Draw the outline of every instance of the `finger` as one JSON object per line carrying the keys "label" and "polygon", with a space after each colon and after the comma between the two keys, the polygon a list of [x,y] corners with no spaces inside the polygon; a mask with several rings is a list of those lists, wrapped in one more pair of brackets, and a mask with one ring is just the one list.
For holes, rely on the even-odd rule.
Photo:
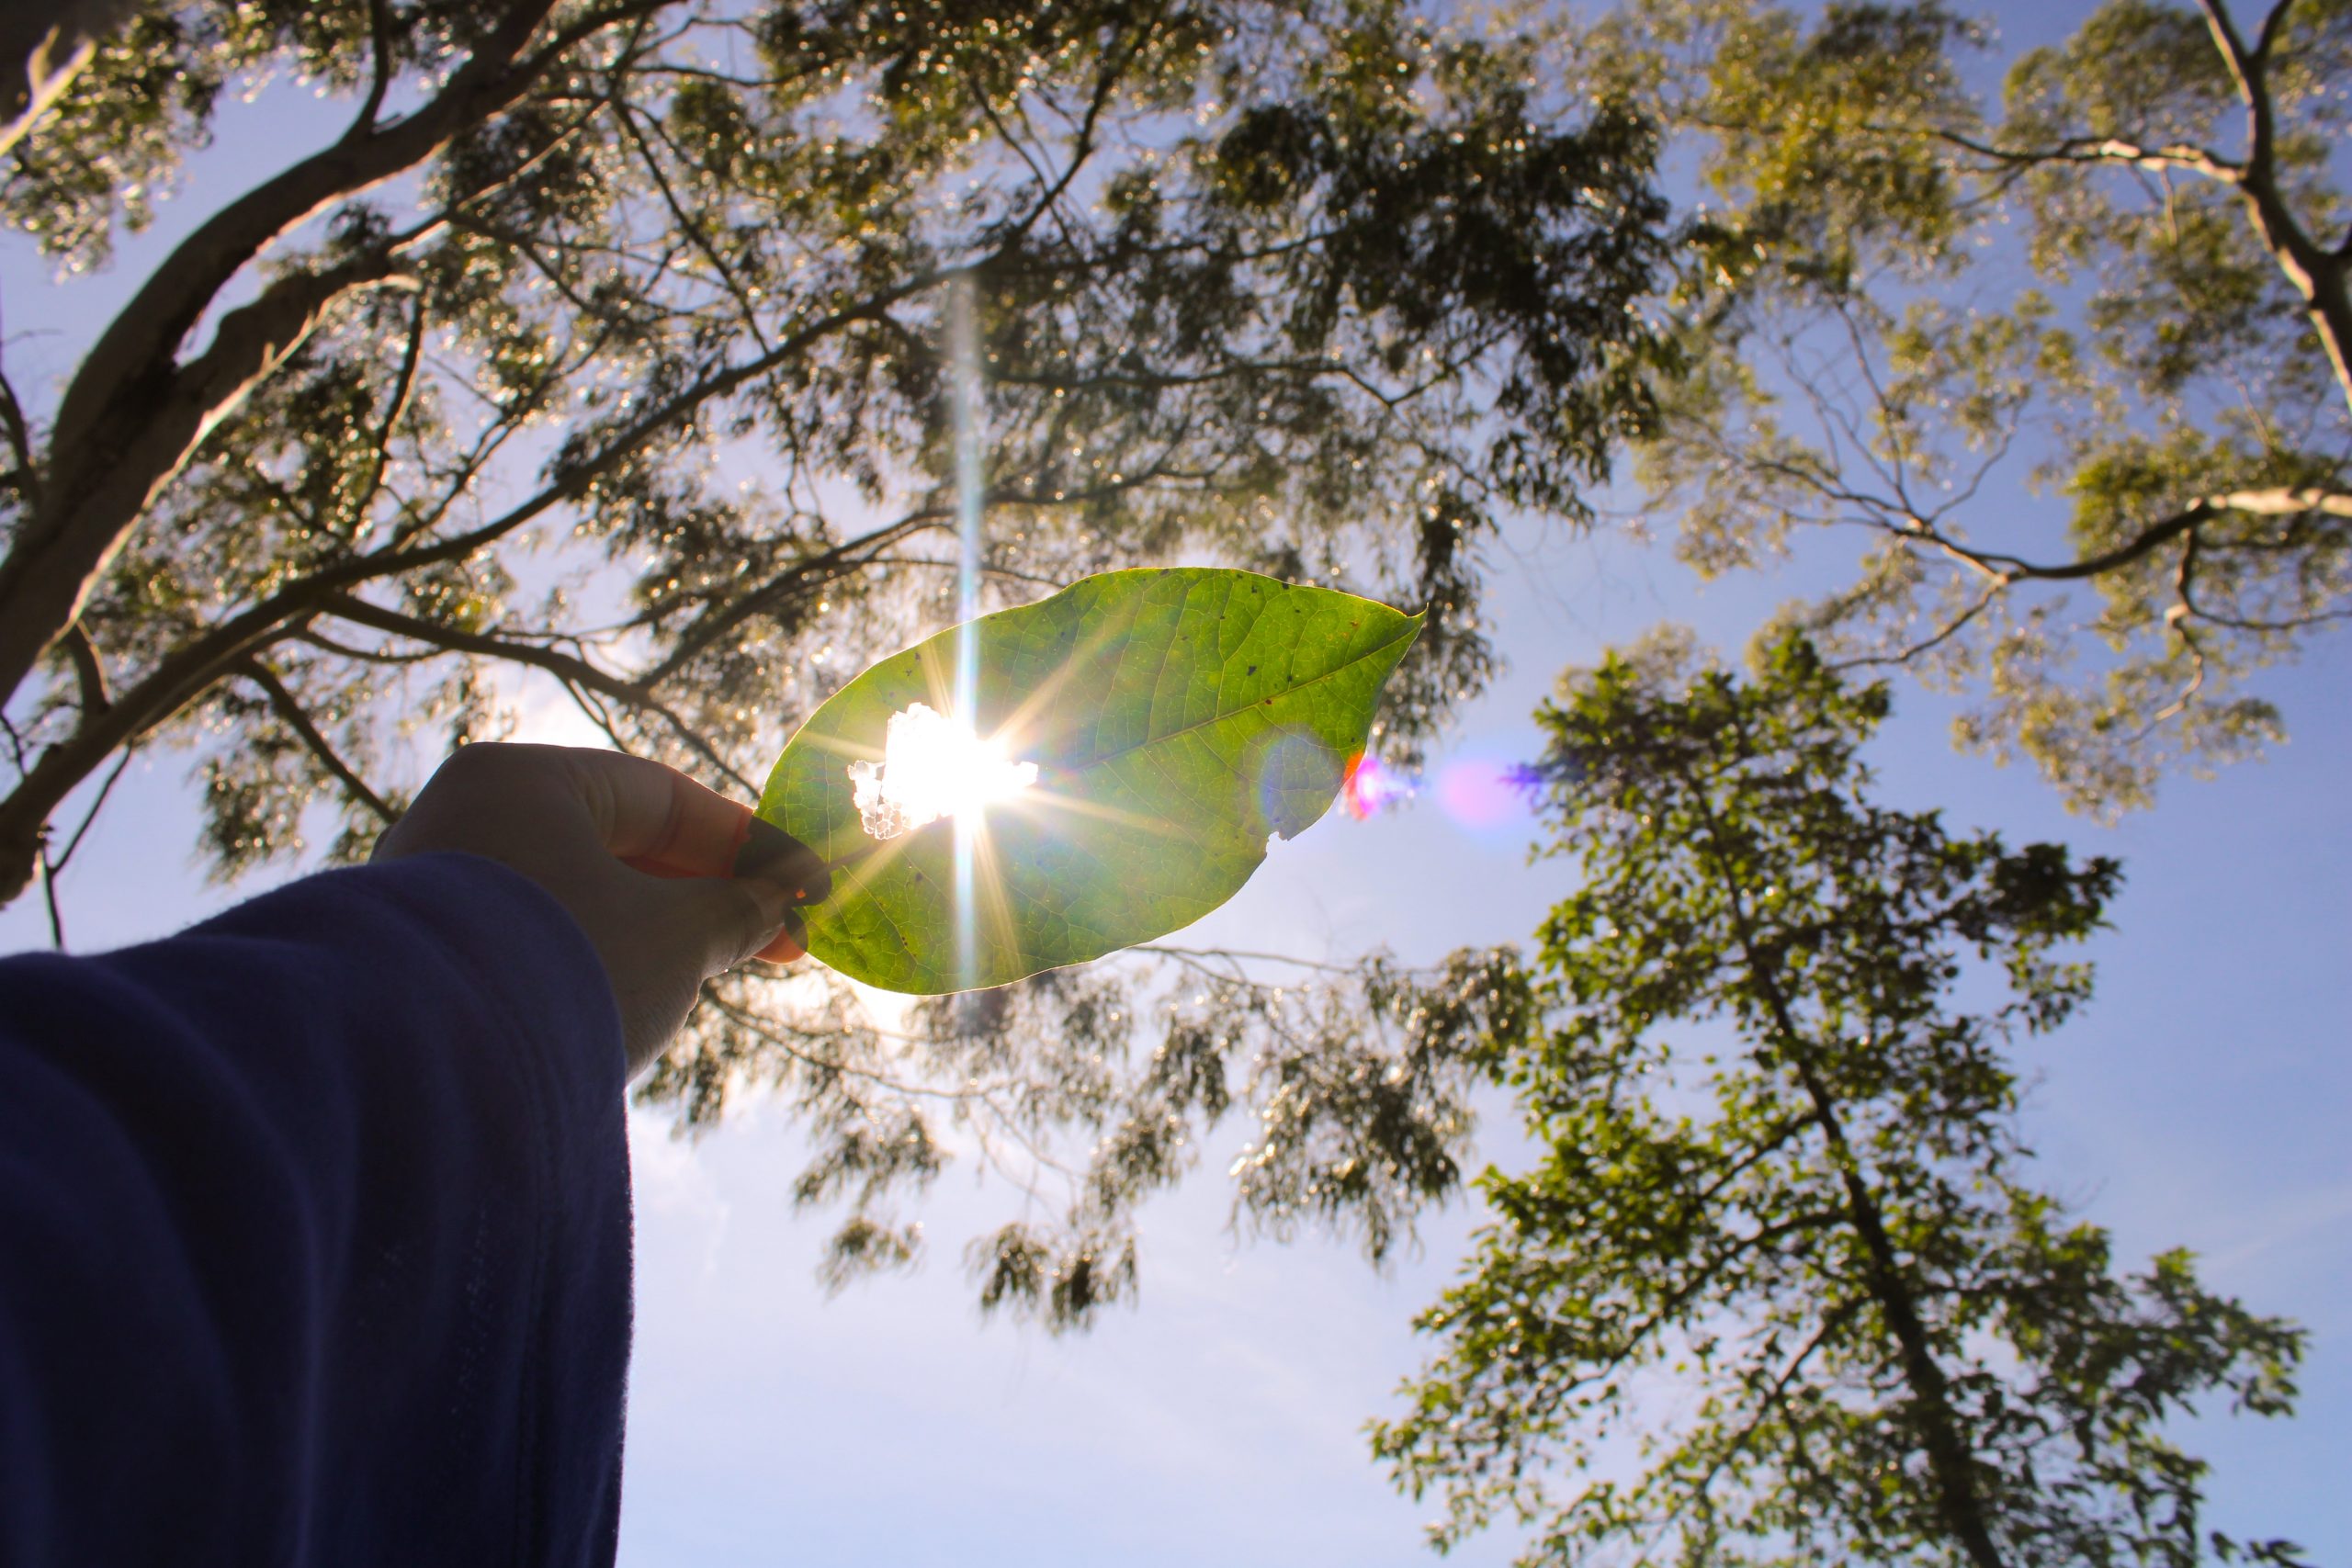
{"label": "finger", "polygon": [[786,890],[761,880],[702,878],[662,885],[662,924],[673,936],[682,937],[697,956],[705,977],[722,973],[788,939],[785,933],[797,919]]}
{"label": "finger", "polygon": [[808,955],[806,921],[797,910],[788,910],[785,925],[767,944],[753,956],[763,961],[776,964],[789,964]]}
{"label": "finger", "polygon": [[755,816],[730,869],[737,877],[759,877],[791,890],[799,903],[815,903],[831,896],[831,874],[817,852],[795,836]]}
{"label": "finger", "polygon": [[[773,883],[791,893],[796,903],[813,904],[830,897],[832,874],[814,851],[793,836],[755,817],[749,819],[748,833],[735,855],[729,874],[739,878],[751,877]],[[709,874],[649,857],[636,856],[623,860],[632,869],[670,880]]]}
{"label": "finger", "polygon": [[652,761],[608,751],[576,750],[563,753],[603,844],[616,856],[660,874],[716,877],[729,875],[754,820],[749,807],[709,790],[685,775]]}

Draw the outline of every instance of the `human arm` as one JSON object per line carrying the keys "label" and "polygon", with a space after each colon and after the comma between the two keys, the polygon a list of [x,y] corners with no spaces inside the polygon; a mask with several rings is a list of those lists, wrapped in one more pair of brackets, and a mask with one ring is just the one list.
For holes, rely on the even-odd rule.
{"label": "human arm", "polygon": [[0,962],[0,1562],[29,1568],[95,1562],[609,1562],[618,1492],[621,1398],[628,1348],[629,1218],[621,1087],[684,1012],[702,975],[763,942],[782,889],[657,878],[621,865],[613,850],[673,870],[708,869],[743,818],[632,764],[500,747],[443,769],[374,866],[307,878],[164,942],[85,960],[37,954]]}

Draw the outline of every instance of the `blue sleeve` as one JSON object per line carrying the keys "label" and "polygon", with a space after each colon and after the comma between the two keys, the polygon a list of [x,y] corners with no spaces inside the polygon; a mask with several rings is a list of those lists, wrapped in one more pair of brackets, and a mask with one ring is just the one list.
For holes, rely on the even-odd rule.
{"label": "blue sleeve", "polygon": [[485,859],[440,853],[307,878],[168,940],[94,958],[25,955],[0,962],[0,1562],[19,1568],[92,1564],[605,1564],[614,1557],[629,1311],[629,1216],[620,1026],[601,963],[570,916],[532,884]]}

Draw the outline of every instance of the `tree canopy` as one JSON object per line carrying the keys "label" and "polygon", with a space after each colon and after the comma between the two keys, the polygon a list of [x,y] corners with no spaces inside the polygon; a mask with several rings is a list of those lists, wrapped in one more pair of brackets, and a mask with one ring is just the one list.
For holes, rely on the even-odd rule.
{"label": "tree canopy", "polygon": [[13,150],[0,208],[69,269],[99,265],[204,136],[230,86],[275,69],[353,102],[348,130],[220,206],[154,266],[54,400],[6,389],[0,662],[16,776],[0,804],[0,887],[23,889],[60,804],[130,746],[191,742],[204,754],[210,849],[225,870],[296,849],[307,804],[335,800],[356,843],[401,802],[401,730],[494,733],[507,667],[551,674],[620,741],[741,781],[828,690],[953,596],[944,305],[954,279],[971,287],[980,322],[993,583],[1023,597],[1091,567],[1197,552],[1429,602],[1433,618],[1386,720],[1408,741],[1485,676],[1472,544],[1505,506],[1577,514],[1580,491],[1645,408],[1645,299],[1666,247],[1644,123],[1544,87],[1522,40],[1446,32],[1392,4],[722,6],[682,4],[189,4],[143,6]]}
{"label": "tree canopy", "polygon": [[[1435,1540],[1450,1547],[1501,1514],[1534,1526],[1524,1561],[1767,1562],[2197,1564],[2210,1547],[2199,1507],[2204,1466],[2162,1429],[2207,1394],[2263,1416],[2290,1409],[2301,1332],[2202,1289],[2185,1253],[2121,1274],[2105,1235],[2032,1187],[2012,1119],[2019,1093],[2009,1043],[2056,1028],[2090,995],[2090,971],[2060,951],[2095,928],[2120,879],[2116,863],[1947,829],[1938,815],[1877,805],[1860,750],[1888,712],[1886,687],[1843,682],[1806,639],[1786,633],[1762,650],[1753,681],[1693,667],[1687,643],[1669,637],[1564,679],[1538,769],[1554,853],[1573,857],[1584,879],[1539,932],[1536,993],[1486,1045],[1491,1074],[1515,1092],[1538,1154],[1532,1169],[1479,1178],[1491,1213],[1455,1286],[1419,1321],[1444,1349],[1407,1390],[1408,1414],[1374,1428],[1374,1447],[1410,1490],[1438,1489],[1449,1506]],[[1603,1438],[1638,1434],[1630,1479],[1585,1473]],[[2214,1537],[2212,1548],[2283,1558],[2289,1545]]]}
{"label": "tree canopy", "polygon": [[2165,771],[2249,756],[2284,729],[2255,676],[2352,612],[2352,240],[2342,169],[2352,14],[2339,0],[2286,0],[2241,21],[2221,1],[2106,0],[2062,43],[2016,54],[1996,92],[1985,26],[1940,3],[1829,5],[1816,11],[1752,0],[1637,0],[1563,38],[1573,73],[1611,85],[1658,118],[1671,156],[1690,159],[1710,203],[1682,270],[1678,313],[1690,364],[1637,452],[1651,499],[1673,516],[1680,555],[1704,573],[1751,567],[1849,530],[1869,542],[1843,584],[1790,611],[1842,657],[1898,664],[1974,698],[1962,743],[2035,761],[2075,807],[2103,815],[2146,805]]}
{"label": "tree canopy", "polygon": [[[1670,252],[1646,122],[1551,78],[1530,35],[1437,24],[1393,0],[1022,5],[150,1],[104,39],[8,152],[0,213],[40,243],[69,289],[154,214],[217,121],[274,75],[349,106],[347,127],[215,204],[151,268],[54,395],[1,378],[0,897],[54,878],[133,751],[185,748],[201,773],[205,852],[226,876],[280,856],[359,854],[446,745],[503,734],[526,678],[554,682],[613,739],[745,796],[801,718],[869,661],[947,620],[957,602],[952,301],[968,298],[985,393],[985,605],[1020,602],[1105,566],[1211,559],[1365,591],[1429,616],[1377,721],[1391,754],[1409,753],[1491,668],[1479,607],[1478,542],[1509,513],[1585,515],[1584,491],[1646,412],[1662,345],[1646,313]],[[646,1089],[705,1125],[736,1086],[764,1081],[799,1108],[815,1149],[802,1198],[845,1203],[837,1269],[910,1257],[918,1231],[891,1204],[938,1168],[940,1119],[961,1122],[1024,1184],[1072,1170],[1057,1207],[982,1247],[990,1300],[1073,1322],[1118,1292],[1126,1214],[1193,1159],[1196,1127],[1242,1104],[1266,1118],[1244,1203],[1270,1225],[1344,1196],[1377,1253],[1419,1200],[1448,1186],[1464,1114],[1427,1126],[1393,1108],[1462,1077],[1450,1033],[1476,1024],[1476,965],[1419,977],[1374,968],[1302,994],[1190,953],[1161,955],[1163,976],[1069,976],[884,1029],[822,973],[730,976]]]}
{"label": "tree canopy", "polygon": [[[2344,613],[2348,442],[2339,144],[2347,31],[2343,0],[2286,0],[2254,27],[2212,10],[2113,0],[2064,45],[2017,60],[1999,106],[1979,92],[1981,30],[1941,6],[1637,0],[1596,17],[1531,14],[1486,28],[1387,0],[1057,0],[1049,5],[665,0],[152,0],[138,6],[43,0],[23,13],[51,23],[10,106],[0,216],[37,240],[69,288],[152,219],[220,118],[275,75],[349,107],[348,125],[188,225],[55,389],[0,380],[0,900],[54,880],[135,750],[184,749],[201,775],[205,851],[227,876],[278,856],[358,854],[445,745],[503,733],[525,680],[553,683],[611,739],[745,795],[796,724],[869,661],[945,622],[956,600],[952,299],[969,299],[986,389],[984,604],[1024,602],[1106,566],[1212,560],[1368,592],[1429,616],[1378,720],[1385,750],[1406,761],[1492,673],[1480,547],[1508,518],[1590,520],[1612,457],[1628,452],[1702,571],[1751,565],[1846,523],[1874,543],[1844,589],[1792,611],[1835,660],[1898,660],[1981,697],[1962,739],[2033,757],[2087,808],[2141,805],[2165,767],[2248,751],[2278,723],[2249,679]],[[973,1253],[988,1300],[1073,1325],[1133,1285],[1128,1220],[1237,1110],[1260,1125],[1235,1175],[1246,1224],[1352,1226],[1376,1258],[1458,1182],[1482,1048],[1532,1011],[1529,977],[1506,953],[1273,969],[1172,946],[1122,972],[1060,973],[879,1025],[821,973],[729,976],[646,1089],[707,1125],[744,1082],[767,1083],[801,1111],[815,1150],[799,1198],[844,1206],[834,1274],[911,1258],[920,1235],[894,1203],[939,1170],[944,1120],[1044,1202]],[[2070,538],[2041,548],[2017,498],[2039,484],[2072,506]],[[1687,222],[1661,197],[1660,146],[1708,184]]]}

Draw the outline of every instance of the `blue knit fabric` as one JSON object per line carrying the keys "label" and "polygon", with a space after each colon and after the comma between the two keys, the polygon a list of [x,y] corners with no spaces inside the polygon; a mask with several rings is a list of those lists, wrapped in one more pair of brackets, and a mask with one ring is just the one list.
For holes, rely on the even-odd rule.
{"label": "blue knit fabric", "polygon": [[307,878],[165,941],[91,958],[28,955],[0,961],[0,1563],[14,1568],[115,1564],[607,1564],[614,1557],[629,1314],[630,1226],[619,1021],[599,959],[567,913],[520,875],[471,855],[435,854]]}

